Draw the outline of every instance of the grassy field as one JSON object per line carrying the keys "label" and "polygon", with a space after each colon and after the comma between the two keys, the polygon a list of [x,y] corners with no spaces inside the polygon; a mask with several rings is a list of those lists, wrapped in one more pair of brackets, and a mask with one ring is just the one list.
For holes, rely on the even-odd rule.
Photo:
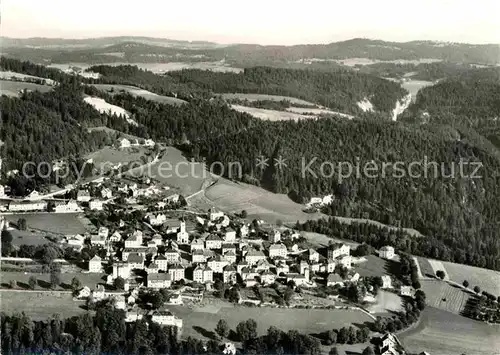
{"label": "grassy field", "polygon": [[273,95],[259,94],[255,94],[233,93],[225,93],[221,95],[224,99],[230,100],[233,99],[247,100],[250,101],[260,101],[264,100],[275,101],[282,101],[286,100],[293,104],[304,105],[316,106],[316,104],[303,100],[292,97],[284,96]]}
{"label": "grassy field", "polygon": [[424,277],[434,277],[435,275],[433,268],[428,259],[421,257],[417,257],[418,264],[420,268],[421,272]]}
{"label": "grassy field", "polygon": [[85,303],[78,300],[74,302],[70,293],[62,293],[57,291],[49,292],[18,291],[2,290],[0,294],[1,300],[1,311],[8,313],[24,312],[35,320],[43,320],[51,317],[55,314],[60,314],[62,318],[78,315],[87,312],[79,307]]}
{"label": "grassy field", "polygon": [[0,71],[0,79],[5,80],[28,80],[26,81],[33,80],[42,80],[44,81],[46,85],[54,85],[56,84],[54,80],[35,76],[28,75],[26,74],[9,71]]}
{"label": "grassy field", "polygon": [[42,85],[26,82],[16,81],[0,80],[0,95],[5,95],[15,97],[19,97],[20,91],[25,89],[34,91],[47,92],[52,90],[52,86]]}
{"label": "grassy field", "polygon": [[409,353],[418,353],[426,351],[433,355],[455,355],[459,354],[482,355],[498,355],[500,347],[500,326],[496,325],[490,325],[463,317],[455,314],[430,307],[428,307],[422,314],[421,321],[417,327],[401,334],[400,338]]}
{"label": "grassy field", "polygon": [[500,272],[471,266],[447,262],[442,262],[446,274],[448,275],[450,280],[461,284],[466,279],[470,284],[470,289],[477,285],[483,290],[485,290],[495,295],[500,295]]}
{"label": "grassy field", "polygon": [[335,112],[327,109],[317,108],[307,108],[291,107],[287,109],[287,111],[301,114],[307,114],[311,113],[315,115],[320,115],[324,114],[331,115],[338,115],[345,118],[352,119],[354,118],[354,116],[339,112]]}
{"label": "grassy field", "polygon": [[178,105],[186,103],[186,101],[172,97],[162,96],[140,88],[132,86],[124,85],[93,84],[93,86],[102,91],[110,93],[111,89],[115,93],[127,92],[134,96],[139,96],[144,98],[150,100],[165,104]]}
{"label": "grassy field", "polygon": [[366,308],[372,313],[379,314],[387,314],[391,312],[399,312],[404,310],[403,304],[402,300],[400,296],[394,293],[382,290],[380,290],[377,295],[376,299],[376,303],[373,304]]}
{"label": "grassy field", "polygon": [[194,311],[187,308],[175,307],[171,307],[175,314],[183,319],[184,325],[183,332],[183,336],[191,336],[199,338],[209,337],[210,332],[214,330],[219,319],[225,319],[231,329],[235,329],[238,323],[251,318],[257,321],[259,334],[265,334],[267,330],[270,326],[276,326],[284,331],[295,330],[306,333],[319,333],[329,329],[352,325],[353,323],[362,324],[365,322],[373,322],[372,318],[362,312],[353,310],[325,310],[303,309],[255,308],[241,307],[238,306],[234,307],[223,307],[206,312]]}
{"label": "grassy field", "polygon": [[459,314],[463,311],[467,301],[471,296],[469,293],[457,286],[451,285],[445,281],[435,280],[422,280],[421,283],[422,289],[425,293],[427,298],[426,305],[457,314]]}
{"label": "grassy field", "polygon": [[11,232],[13,239],[12,243],[14,246],[27,245],[42,245],[50,242],[46,237],[46,233],[35,232],[27,231],[22,231],[13,229]]}
{"label": "grassy field", "polygon": [[356,271],[360,274],[361,277],[380,276],[386,275],[394,273],[394,269],[393,264],[397,264],[397,263],[386,260],[374,255],[369,255],[364,257],[368,260],[367,261],[360,263],[355,267]]}
{"label": "grassy field", "polygon": [[236,105],[231,105],[232,109],[240,112],[247,113],[257,118],[264,120],[277,121],[288,120],[292,120],[296,121],[304,119],[315,119],[318,117],[315,115],[309,115],[296,113],[288,111],[282,111],[266,109]]}
{"label": "grassy field", "polygon": [[[50,285],[50,273],[36,273],[14,272],[2,272],[0,279],[3,287],[7,286],[11,280],[17,281],[19,289],[28,289],[28,283],[31,276],[34,276],[38,282],[36,289],[47,289]],[[61,290],[66,290],[70,289],[71,281],[74,277],[78,278],[81,282],[83,286],[87,286],[93,289],[96,284],[104,282],[103,278],[104,274],[74,272],[72,273],[61,273],[60,275],[61,285],[56,289]]]}
{"label": "grassy field", "polygon": [[33,229],[40,233],[48,233],[68,235],[85,233],[87,230],[81,220],[81,217],[77,214],[55,213],[44,213],[42,214],[21,214],[5,215],[5,218],[10,221],[15,223],[20,218],[26,219],[28,230]]}
{"label": "grassy field", "polygon": [[149,148],[143,147],[139,147],[123,148],[105,147],[86,156],[87,159],[93,159],[94,165],[98,170],[106,170],[116,165],[120,164],[125,164],[130,162],[137,161],[152,150]]}

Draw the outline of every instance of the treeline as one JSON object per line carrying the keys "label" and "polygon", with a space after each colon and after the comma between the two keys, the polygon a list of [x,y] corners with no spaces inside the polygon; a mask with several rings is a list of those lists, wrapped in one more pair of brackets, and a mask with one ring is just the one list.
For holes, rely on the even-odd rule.
{"label": "treeline", "polygon": [[6,71],[10,71],[45,78],[51,79],[57,82],[63,82],[71,79],[71,75],[65,73],[58,69],[52,68],[47,67],[42,65],[38,65],[28,61],[23,61],[2,56],[0,58],[0,69]]}
{"label": "treeline", "polygon": [[246,69],[241,73],[225,73],[193,69],[177,71],[160,76],[133,66],[93,66],[89,70],[100,73],[105,77],[97,80],[88,79],[91,83],[100,83],[139,85],[144,88],[170,97],[174,93],[182,93],[182,98],[187,97],[186,92],[199,96],[209,93],[227,93],[236,92],[291,96],[323,105],[337,111],[349,113],[362,113],[356,103],[367,98],[372,102],[376,110],[383,112],[390,112],[395,107],[395,103],[405,95],[405,90],[401,88],[399,84],[373,76],[362,74],[347,70],[343,70],[328,72],[323,71],[259,67]]}

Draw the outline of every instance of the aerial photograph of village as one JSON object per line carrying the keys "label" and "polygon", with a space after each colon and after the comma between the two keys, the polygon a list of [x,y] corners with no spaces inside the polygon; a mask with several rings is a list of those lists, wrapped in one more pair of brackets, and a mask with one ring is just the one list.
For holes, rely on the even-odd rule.
{"label": "aerial photograph of village", "polygon": [[401,15],[401,3],[389,0],[341,3],[314,0],[296,7],[290,2],[231,3],[223,1],[186,3],[109,1],[5,0],[1,3],[0,78],[0,252],[1,354],[288,355],[500,355],[500,50],[496,0],[485,0],[481,6],[468,0],[415,2],[408,13],[429,18],[425,24]]}

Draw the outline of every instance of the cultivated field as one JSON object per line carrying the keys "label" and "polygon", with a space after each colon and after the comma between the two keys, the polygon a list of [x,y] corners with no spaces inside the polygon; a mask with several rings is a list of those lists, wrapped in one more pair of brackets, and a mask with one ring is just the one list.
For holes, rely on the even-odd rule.
{"label": "cultivated field", "polygon": [[225,319],[228,323],[229,327],[234,330],[239,322],[247,320],[251,318],[257,321],[258,331],[260,335],[265,334],[270,326],[275,326],[284,331],[295,330],[305,333],[319,333],[329,329],[350,326],[354,323],[361,324],[365,322],[373,322],[373,319],[363,312],[354,310],[330,310],[263,308],[258,307],[254,308],[243,307],[237,306],[233,307],[229,306],[218,309],[214,308],[208,312],[201,312],[179,307],[171,307],[175,314],[183,318],[184,325],[183,332],[183,336],[191,336],[199,338],[206,337],[209,332],[213,332],[219,319]]}
{"label": "cultivated field", "polygon": [[449,277],[450,280],[461,284],[466,279],[470,284],[470,289],[477,285],[483,290],[485,290],[497,296],[500,296],[500,272],[471,266],[447,262],[442,262],[446,273]]}
{"label": "cultivated field", "polygon": [[40,80],[44,81],[46,85],[55,85],[56,83],[54,80],[30,75],[15,72],[7,71],[0,71],[0,79],[5,80],[27,80],[25,81],[34,80]]}
{"label": "cultivated field", "polygon": [[186,103],[186,101],[172,97],[169,97],[156,94],[149,91],[138,88],[133,86],[123,85],[94,84],[93,86],[102,91],[110,93],[111,89],[115,93],[126,92],[134,96],[139,96],[149,100],[155,101],[161,103],[167,104],[178,105]]}
{"label": "cultivated field", "polygon": [[275,95],[259,94],[232,93],[225,93],[220,95],[224,98],[228,100],[235,99],[253,101],[261,101],[265,100],[274,101],[284,101],[284,100],[288,101],[292,104],[315,106],[318,106],[311,102],[292,97]]}
{"label": "cultivated field", "polygon": [[460,314],[464,309],[468,300],[471,296],[469,293],[458,286],[451,285],[445,281],[435,280],[421,280],[421,286],[426,295],[426,301],[427,305],[433,307],[457,314]]}
{"label": "cultivated field", "polygon": [[56,213],[42,213],[38,214],[21,214],[5,215],[6,219],[12,222],[16,222],[21,218],[25,218],[28,229],[34,229],[40,232],[69,235],[81,234],[87,231],[79,215],[78,214]]}
{"label": "cultivated field", "polygon": [[482,355],[498,355],[500,347],[500,326],[496,325],[490,325],[463,317],[455,314],[430,307],[427,307],[423,314],[420,322],[417,327],[402,333],[399,337],[409,353],[418,353],[426,351],[433,355],[455,355],[459,354]]}
{"label": "cultivated field", "polygon": [[52,90],[52,86],[42,85],[26,82],[16,81],[0,80],[0,95],[5,95],[13,97],[19,97],[20,91],[25,90],[30,90],[34,91],[47,92]]}
{"label": "cultivated field", "polygon": [[435,273],[428,259],[421,257],[416,257],[420,269],[423,276],[424,277],[435,277]]}
{"label": "cultivated field", "polygon": [[395,312],[399,312],[404,310],[403,304],[402,300],[400,296],[394,293],[382,290],[379,290],[376,299],[376,303],[372,304],[367,308],[371,313],[380,314],[388,314],[390,311]]}
{"label": "cultivated field", "polygon": [[295,112],[273,110],[237,105],[231,105],[232,109],[240,112],[247,113],[257,118],[264,120],[277,121],[288,120],[292,120],[296,121],[304,119],[315,119],[318,117],[314,115],[309,115],[294,113]]}
{"label": "cultivated field", "polygon": [[448,280],[449,278],[445,268],[442,261],[430,259],[428,259],[429,264],[430,264],[433,271],[434,276],[435,275],[437,271],[445,271],[445,275],[444,280]]}
{"label": "cultivated field", "polygon": [[23,312],[30,316],[35,320],[44,320],[51,317],[55,314],[60,314],[62,318],[78,315],[87,312],[79,307],[86,303],[79,301],[73,301],[71,293],[62,293],[58,291],[49,292],[45,291],[24,291],[0,290],[0,296],[2,301],[1,306],[2,311],[10,314]]}

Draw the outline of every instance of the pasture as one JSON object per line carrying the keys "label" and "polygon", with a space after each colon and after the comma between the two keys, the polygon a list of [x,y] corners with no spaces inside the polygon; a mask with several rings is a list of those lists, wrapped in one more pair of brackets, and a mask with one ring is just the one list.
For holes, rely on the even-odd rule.
{"label": "pasture", "polygon": [[143,97],[143,98],[165,104],[178,105],[186,103],[186,101],[172,97],[163,96],[137,87],[125,85],[119,85],[97,84],[92,85],[103,92],[112,93],[121,93],[125,92],[135,96]]}
{"label": "pasture", "polygon": [[418,353],[426,351],[434,355],[454,355],[458,354],[491,355],[498,355],[500,347],[500,339],[498,336],[500,329],[500,325],[490,325],[463,317],[455,314],[430,307],[427,307],[422,313],[420,322],[416,327],[402,333],[398,336],[409,353]]}
{"label": "pasture", "polygon": [[327,109],[319,108],[307,108],[291,107],[286,109],[288,110],[286,111],[299,114],[303,114],[324,115],[335,115],[343,117],[343,118],[352,119],[354,118],[354,116],[347,114],[339,112],[332,111]]}
{"label": "pasture", "polygon": [[340,309],[332,310],[308,309],[290,309],[259,307],[252,308],[239,306],[227,306],[205,312],[179,307],[171,307],[175,314],[183,319],[184,324],[183,333],[183,337],[192,336],[198,338],[209,337],[209,334],[214,331],[217,323],[220,319],[225,319],[230,328],[234,330],[239,322],[251,319],[255,319],[257,323],[257,330],[259,335],[265,334],[270,326],[275,326],[284,331],[292,330],[296,330],[303,333],[315,334],[330,329],[353,325],[353,323],[360,324],[367,322],[373,322],[372,318],[361,311]]}
{"label": "pasture", "polygon": [[422,273],[423,277],[435,277],[435,273],[428,259],[421,257],[416,257],[416,258],[418,262],[419,269],[421,270],[421,275]]}
{"label": "pasture", "polygon": [[81,220],[81,216],[77,214],[59,213],[39,213],[37,214],[19,214],[5,215],[5,218],[11,222],[15,223],[21,218],[25,218],[28,229],[29,230],[33,229],[38,232],[43,233],[47,233],[63,235],[72,235],[85,233],[87,230],[85,226]]}
{"label": "pasture", "polygon": [[433,85],[434,83],[430,81],[414,80],[411,80],[407,81],[402,81],[401,86],[407,90],[411,95],[412,99],[412,102],[415,102],[418,91],[424,87]]}
{"label": "pasture", "polygon": [[220,95],[227,100],[235,99],[253,101],[261,101],[265,100],[274,101],[284,101],[284,100],[288,101],[292,104],[313,106],[317,106],[316,104],[307,101],[292,97],[286,96],[273,95],[261,94],[256,94],[234,93],[225,93]]}
{"label": "pasture", "polygon": [[26,74],[9,71],[0,71],[0,79],[5,80],[13,80],[34,81],[42,81],[46,84],[44,85],[48,85],[52,86],[56,84],[55,80],[34,76],[28,75]]}
{"label": "pasture", "polygon": [[45,92],[49,92],[53,88],[50,86],[37,84],[26,82],[18,81],[0,80],[0,95],[4,95],[12,97],[19,97],[21,90],[27,90]]}
{"label": "pasture", "polygon": [[[126,110],[118,106],[110,104],[103,99],[96,97],[84,97],[84,101],[92,106],[101,113],[105,113],[107,114],[126,117],[128,122],[133,124],[134,121],[130,122],[128,119],[130,115]],[[137,125],[137,123],[134,124]]]}
{"label": "pasture", "polygon": [[392,311],[393,312],[399,312],[404,311],[403,303],[401,297],[394,293],[382,290],[379,291],[376,297],[376,302],[366,308],[372,313],[379,314],[388,314]]}
{"label": "pasture", "polygon": [[1,290],[0,295],[2,300],[1,305],[1,311],[11,314],[24,312],[34,320],[44,320],[49,318],[56,314],[60,314],[62,318],[70,317],[87,312],[79,306],[86,304],[81,301],[73,301],[72,296],[70,292],[51,291],[27,291],[5,290]]}
{"label": "pasture", "polygon": [[246,113],[263,120],[278,121],[288,120],[292,120],[296,121],[304,119],[316,119],[318,116],[312,115],[300,114],[288,111],[282,111],[266,109],[236,105],[231,105],[231,108],[239,112]]}
{"label": "pasture", "polygon": [[[397,263],[393,261],[386,260],[374,255],[368,255],[364,257],[366,261],[360,263],[355,266],[355,270],[359,273],[361,277],[381,276],[395,273],[393,269],[397,269]],[[393,267],[394,264],[396,267]]]}
{"label": "pasture", "polygon": [[477,285],[483,290],[485,290],[497,296],[500,296],[500,272],[492,270],[486,269],[465,265],[448,262],[442,262],[444,269],[450,280],[462,284],[463,280],[467,280],[470,284],[469,288],[472,288]]}
{"label": "pasture", "polygon": [[14,229],[9,232],[11,232],[13,238],[12,243],[14,246],[27,245],[41,245],[46,244],[51,242],[46,238],[46,234],[38,232],[33,232],[28,230],[26,231],[22,231]]}
{"label": "pasture", "polygon": [[111,168],[119,165],[119,164],[123,165],[131,162],[138,161],[144,156],[152,151],[149,148],[141,147],[140,146],[128,148],[116,148],[108,146],[96,151],[91,153],[86,156],[87,159],[92,159],[95,167],[99,172],[103,172]]}
{"label": "pasture", "polygon": [[435,276],[438,271],[445,271],[445,275],[444,280],[448,280],[449,278],[448,273],[447,273],[442,261],[430,259],[428,259],[428,261],[431,266],[431,267]]}
{"label": "pasture", "polygon": [[436,308],[456,314],[461,314],[468,300],[471,296],[470,294],[459,286],[451,285],[448,282],[439,280],[421,280],[421,289],[425,292],[427,305]]}

